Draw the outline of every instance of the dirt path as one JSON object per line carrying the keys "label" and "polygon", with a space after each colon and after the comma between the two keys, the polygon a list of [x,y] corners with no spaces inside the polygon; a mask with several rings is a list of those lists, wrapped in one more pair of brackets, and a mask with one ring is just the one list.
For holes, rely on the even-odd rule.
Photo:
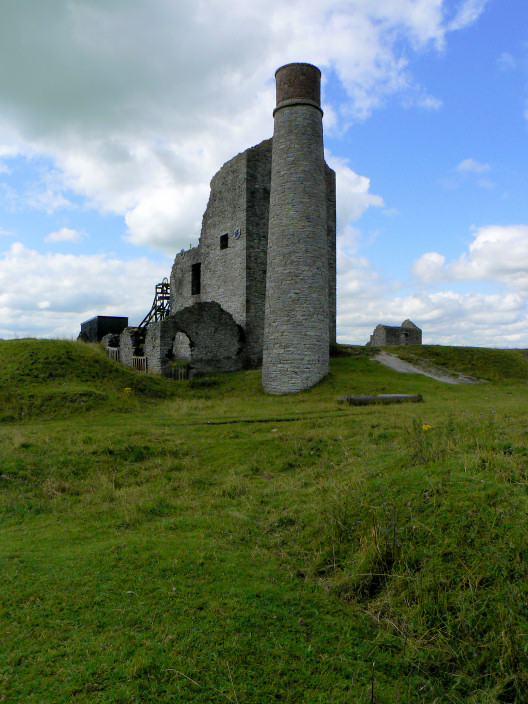
{"label": "dirt path", "polygon": [[470,384],[479,383],[481,380],[455,373],[449,373],[444,370],[429,364],[419,365],[410,363],[400,359],[395,355],[385,352],[381,352],[372,358],[372,359],[396,371],[403,373],[408,373],[421,374],[444,383],[454,384],[463,383]]}

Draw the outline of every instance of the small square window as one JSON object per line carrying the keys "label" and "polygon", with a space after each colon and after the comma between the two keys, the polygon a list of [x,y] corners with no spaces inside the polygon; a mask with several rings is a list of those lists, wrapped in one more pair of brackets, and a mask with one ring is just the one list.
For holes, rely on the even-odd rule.
{"label": "small square window", "polygon": [[228,247],[228,234],[226,233],[227,234],[222,234],[220,237],[220,249],[227,249]]}
{"label": "small square window", "polygon": [[191,270],[191,295],[197,295],[201,293],[201,264],[197,263],[192,265]]}

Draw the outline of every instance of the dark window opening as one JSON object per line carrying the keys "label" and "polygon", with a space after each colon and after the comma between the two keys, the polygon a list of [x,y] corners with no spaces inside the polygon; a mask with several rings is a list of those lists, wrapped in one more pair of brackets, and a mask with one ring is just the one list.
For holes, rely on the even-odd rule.
{"label": "dark window opening", "polygon": [[192,295],[200,294],[201,290],[201,263],[197,263],[192,265],[191,270],[191,291]]}
{"label": "dark window opening", "polygon": [[220,236],[220,249],[227,249],[228,247],[228,235],[227,233]]}

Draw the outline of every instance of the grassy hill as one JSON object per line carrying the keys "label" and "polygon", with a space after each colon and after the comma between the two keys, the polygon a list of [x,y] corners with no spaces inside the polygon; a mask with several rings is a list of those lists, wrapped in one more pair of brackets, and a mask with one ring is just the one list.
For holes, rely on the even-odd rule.
{"label": "grassy hill", "polygon": [[59,340],[20,339],[0,342],[0,421],[13,420],[30,417],[61,418],[94,409],[121,410],[133,410],[136,404],[130,402],[136,393],[146,402],[150,399],[168,397],[173,394],[173,388],[166,380],[152,376],[139,375],[111,361],[100,345],[88,345]]}
{"label": "grassy hill", "polygon": [[526,350],[504,350],[488,348],[454,347],[447,347],[431,345],[400,347],[397,355],[406,361],[415,362],[426,361],[439,367],[444,368],[470,376],[496,381],[515,380],[525,381],[528,377],[528,355]]}
{"label": "grassy hill", "polygon": [[[398,374],[370,360],[368,348],[342,348],[332,362],[330,376],[311,390],[294,396],[270,397],[261,393],[259,372],[244,372],[188,382],[174,382],[132,372],[108,360],[98,347],[59,341],[0,341],[0,702],[131,702],[345,703],[528,702],[528,430],[526,424],[528,366],[523,351],[426,347],[398,352],[424,356],[434,364],[489,380],[487,384],[447,385],[422,376]],[[423,404],[350,407],[335,402],[346,393],[423,393]]]}

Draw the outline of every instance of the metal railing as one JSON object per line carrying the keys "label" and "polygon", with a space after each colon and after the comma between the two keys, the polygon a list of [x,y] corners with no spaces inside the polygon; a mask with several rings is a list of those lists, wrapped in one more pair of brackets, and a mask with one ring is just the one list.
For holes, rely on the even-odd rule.
{"label": "metal railing", "polygon": [[189,373],[190,365],[185,365],[183,366],[176,366],[172,367],[172,380],[185,380],[189,378]]}
{"label": "metal railing", "polygon": [[143,372],[147,372],[147,358],[144,356],[132,356],[132,365],[135,370]]}

